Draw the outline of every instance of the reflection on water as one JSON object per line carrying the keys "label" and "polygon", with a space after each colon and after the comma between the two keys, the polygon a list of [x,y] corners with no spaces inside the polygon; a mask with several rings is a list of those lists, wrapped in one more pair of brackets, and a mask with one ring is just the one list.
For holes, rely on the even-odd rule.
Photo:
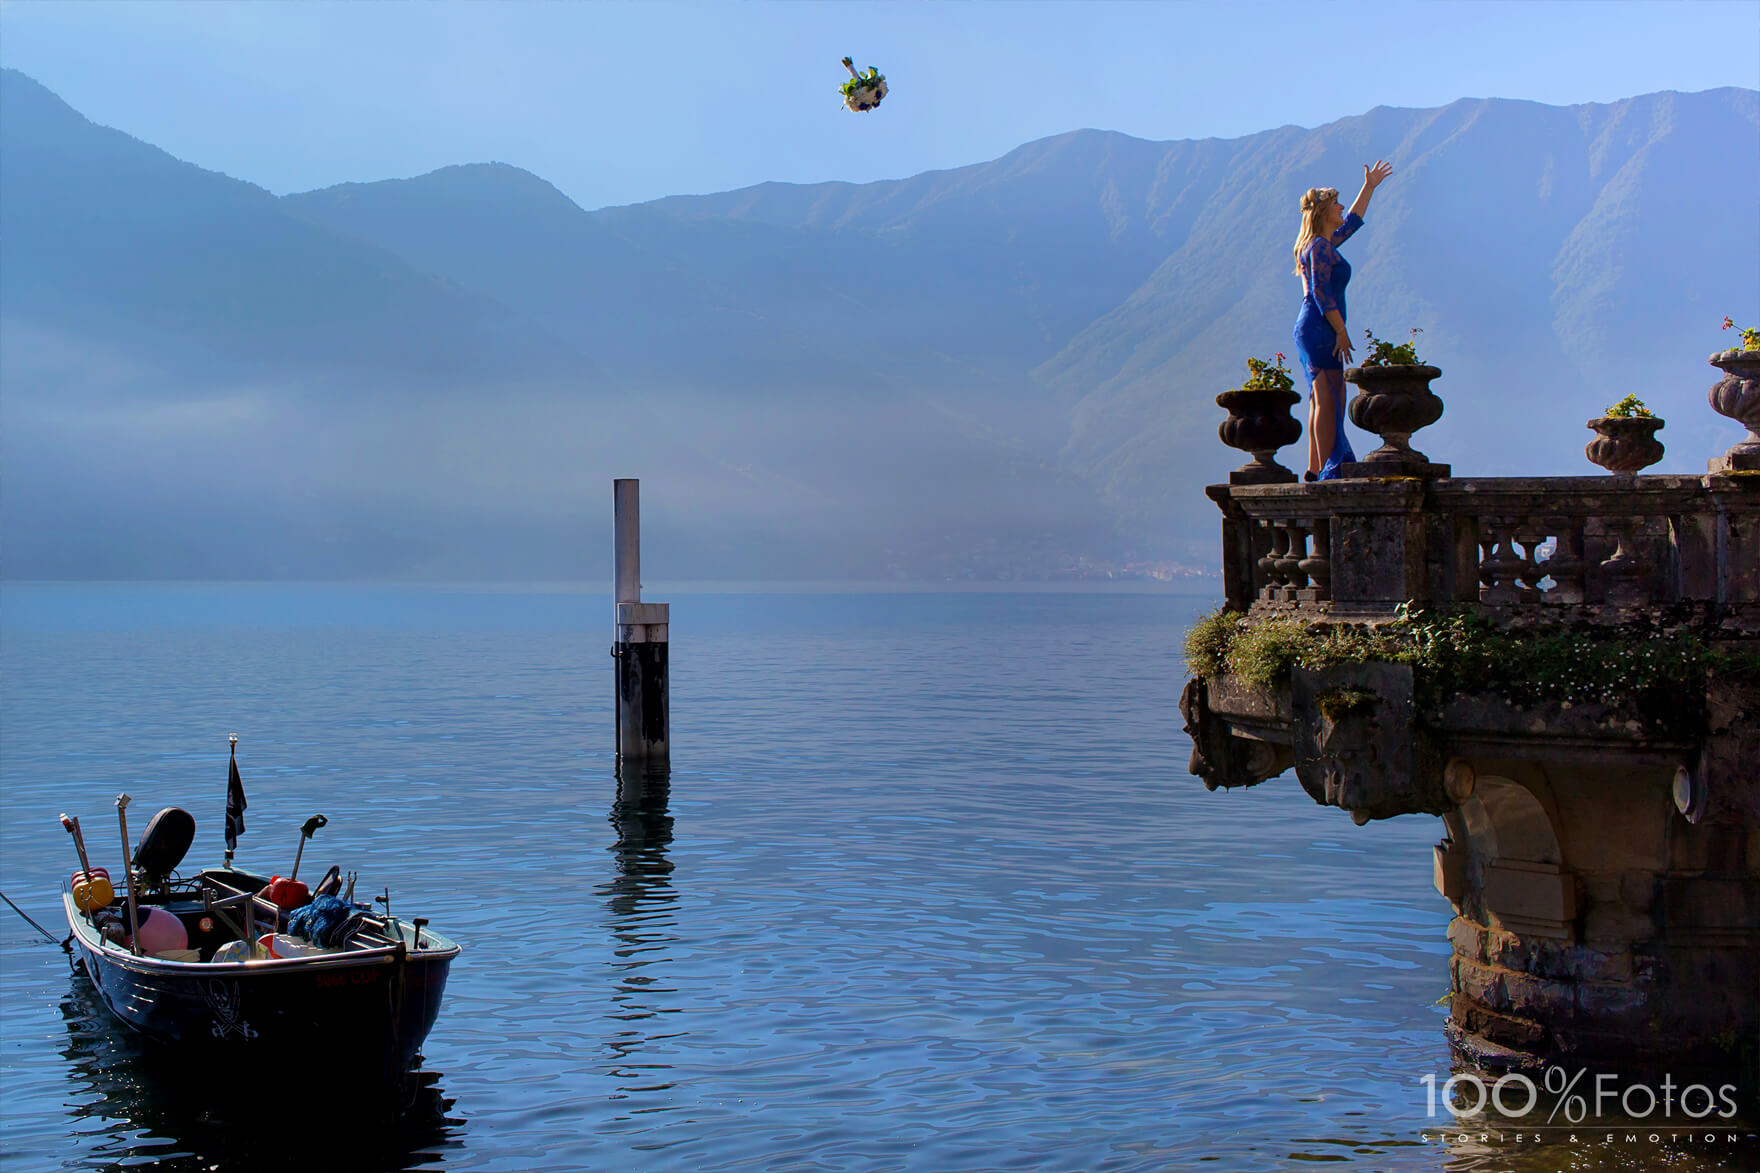
{"label": "reflection on water", "polygon": [[669,949],[676,944],[676,891],[672,883],[674,865],[666,853],[673,836],[673,819],[668,810],[670,775],[664,768],[619,768],[614,799],[608,819],[617,837],[610,849],[616,872],[599,888],[610,914],[609,927],[615,942],[611,970],[615,982],[605,1014],[613,1022],[608,1041],[612,1059],[608,1074],[616,1086],[613,1098],[664,1091],[673,1086],[667,1075],[670,1065],[652,1060],[654,1045],[685,1037],[673,1024],[681,1008],[676,1003],[677,988],[667,980]]}
{"label": "reflection on water", "polygon": [[111,1017],[84,971],[76,967],[60,1009],[68,1035],[61,1051],[73,1092],[65,1102],[91,1166],[106,1170],[137,1169],[150,1162],[154,1169],[208,1173],[215,1170],[398,1170],[436,1166],[461,1145],[462,1120],[451,1117],[438,1073],[414,1070],[403,1088],[374,1097],[353,1089],[339,1091],[333,1081],[342,1074],[307,1069],[246,1084],[229,1071],[195,1068],[140,1040]]}

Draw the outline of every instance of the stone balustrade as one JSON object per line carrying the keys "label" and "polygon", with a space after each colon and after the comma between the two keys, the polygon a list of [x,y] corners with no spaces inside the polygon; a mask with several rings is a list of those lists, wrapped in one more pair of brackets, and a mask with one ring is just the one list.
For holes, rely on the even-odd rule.
{"label": "stone balustrade", "polygon": [[1402,603],[1422,607],[1475,607],[1495,618],[1580,622],[1621,621],[1610,609],[1681,605],[1746,629],[1760,626],[1760,478],[1749,475],[1621,477],[1347,479],[1311,484],[1211,486],[1209,494],[1223,510],[1224,590],[1231,609],[1296,608],[1347,618],[1391,615]]}

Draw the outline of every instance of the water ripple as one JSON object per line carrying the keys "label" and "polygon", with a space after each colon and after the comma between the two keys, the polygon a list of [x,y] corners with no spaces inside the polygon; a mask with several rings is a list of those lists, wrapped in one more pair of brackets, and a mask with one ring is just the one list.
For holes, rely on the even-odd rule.
{"label": "water ripple", "polygon": [[[4,587],[0,843],[6,890],[46,923],[58,915],[51,894],[72,863],[54,816],[65,808],[98,827],[123,786],[148,808],[178,803],[199,817],[195,862],[218,857],[227,732],[237,731],[251,810],[241,861],[279,869],[306,814],[331,816],[307,860],[345,865],[466,944],[426,1053],[418,1099],[323,1167],[514,1170],[626,1167],[792,1170],[908,1169],[1281,1170],[1316,1163],[1374,1171],[1737,1167],[1735,1155],[1701,1148],[1621,1151],[1432,1140],[1420,1077],[1449,1072],[1436,998],[1447,988],[1446,905],[1430,890],[1429,819],[1352,827],[1281,779],[1244,792],[1208,794],[1189,776],[1175,708],[1183,627],[1208,601],[1148,596],[697,596],[674,603],[674,774],[617,785],[611,769],[604,599],[567,592],[328,588]],[[61,958],[12,919],[0,923],[4,1055],[0,1148],[11,1168],[314,1168],[310,1152],[176,1079],[111,1025]]]}

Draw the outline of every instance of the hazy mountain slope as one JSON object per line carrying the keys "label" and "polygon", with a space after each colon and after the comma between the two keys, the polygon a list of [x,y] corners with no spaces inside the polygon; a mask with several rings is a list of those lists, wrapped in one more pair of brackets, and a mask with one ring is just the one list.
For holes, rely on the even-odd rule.
{"label": "hazy mountain slope", "polygon": [[535,177],[508,167],[449,168],[417,179],[340,187],[290,196],[285,202],[306,218],[390,249],[414,264],[468,287],[487,289],[580,342],[637,384],[734,387],[746,393],[880,394],[934,393],[938,405],[959,415],[972,404],[1035,415],[1060,448],[1066,420],[1025,373],[1146,278],[1159,254],[1153,227],[1117,204],[1119,174],[1135,185],[1148,143],[1096,132],[1080,132],[1022,148],[996,163],[876,185],[764,186],[750,191],[582,213]]}
{"label": "hazy mountain slope", "polygon": [[[1331,182],[1351,198],[1365,159],[1386,155],[1399,167],[1349,251],[1358,273],[1351,300],[1353,327],[1395,336],[1422,325],[1425,354],[1446,368],[1440,390],[1469,396],[1428,434],[1462,447],[1465,471],[1508,472],[1576,465],[1578,427],[1615,388],[1680,402],[1673,446],[1713,443],[1718,421],[1690,419],[1706,329],[1756,300],[1749,260],[1760,259],[1760,221],[1750,206],[1760,168],[1754,92],[1725,90],[1565,108],[1505,100],[1462,101],[1440,110],[1380,109],[1316,129],[1282,128],[1236,140],[1159,143],[1082,130],[1027,145],[994,162],[877,184],[773,185],[570,215],[571,232],[591,233],[602,256],[621,240],[615,262],[581,270],[628,294],[640,320],[663,319],[668,298],[679,298],[678,355],[625,352],[619,368],[639,380],[660,370],[715,385],[763,364],[763,386],[792,385],[829,362],[915,386],[954,387],[991,409],[985,386],[1037,403],[1015,379],[1027,367],[1077,409],[1065,455],[1074,471],[1101,476],[1121,502],[1184,504],[1157,482],[1156,464],[1175,461],[1212,477],[1232,459],[1193,427],[1215,421],[1214,392],[1235,382],[1248,353],[1286,352],[1300,288],[1288,269],[1296,198],[1307,186]],[[413,245],[409,219],[396,232],[352,227],[459,282],[487,287],[533,311],[565,301],[539,276],[494,283],[489,267]],[[1517,444],[1500,437],[1472,407],[1514,393],[1540,414]],[[699,306],[713,299],[747,313],[758,337],[718,334]],[[426,232],[431,244],[497,218],[487,199]],[[388,222],[413,204],[388,184],[379,184]],[[854,276],[870,294],[866,313],[851,312]],[[291,198],[314,204],[346,189]],[[658,263],[670,284],[651,284]]]}
{"label": "hazy mountain slope", "polygon": [[[1754,91],[1723,90],[1563,108],[1505,100],[1460,101],[1440,110],[1381,109],[1315,129],[1282,128],[1234,140],[1155,143],[1089,130],[1030,144],[995,162],[875,184],[766,185],[609,211],[630,235],[667,236],[666,216],[702,224],[751,223],[816,230],[825,239],[866,231],[913,244],[893,298],[932,306],[934,319],[900,331],[918,337],[939,330],[945,345],[991,370],[1040,353],[1044,338],[1069,337],[1034,373],[1075,409],[1063,458],[1069,470],[1097,481],[1125,518],[1125,532],[1192,531],[1199,488],[1242,459],[1216,442],[1214,393],[1239,382],[1248,354],[1289,353],[1300,287],[1290,270],[1297,196],[1309,186],[1331,184],[1353,198],[1365,162],[1385,155],[1399,168],[1348,251],[1358,271],[1351,298],[1353,329],[1396,338],[1421,325],[1424,355],[1443,366],[1448,415],[1419,440],[1465,475],[1582,471],[1583,421],[1626,393],[1639,393],[1671,417],[1667,468],[1692,469],[1734,437],[1729,424],[1704,409],[1705,353],[1723,342],[1715,327],[1725,312],[1760,319],[1759,131]],[[938,300],[951,289],[972,306],[1000,305],[1006,325]]]}
{"label": "hazy mountain slope", "polygon": [[14,70],[0,71],[0,256],[0,313],[11,319],[122,349],[185,374],[358,366],[429,374],[477,371],[515,375],[557,365],[565,352],[557,342],[482,294],[446,286],[382,250],[367,248],[286,214],[276,197],[252,185],[191,165],[115,130],[92,124],[32,79]]}
{"label": "hazy mountain slope", "polygon": [[[769,512],[809,526],[822,546],[853,525],[874,533],[858,558],[876,570],[908,559],[909,531],[951,526],[978,536],[986,525],[1088,530],[1088,547],[1109,548],[1113,540],[1096,496],[1050,466],[1065,431],[1064,415],[1026,375],[1024,360],[1006,367],[940,349],[921,327],[901,326],[887,314],[924,315],[916,305],[866,307],[849,289],[848,274],[899,270],[910,252],[903,242],[749,222],[639,221],[627,235],[615,216],[585,213],[540,179],[510,165],[453,167],[412,179],[348,185],[290,196],[282,202],[304,219],[392,252],[459,287],[486,290],[594,356],[651,415],[647,423],[691,448],[700,467],[717,468],[750,486],[754,477],[779,496]],[[757,508],[740,525],[768,524]]]}
{"label": "hazy mountain slope", "polygon": [[618,238],[542,179],[511,165],[492,163],[450,167],[412,179],[350,184],[285,197],[280,204],[301,220],[389,252],[456,287],[484,292],[538,321],[608,367],[650,379],[665,378],[668,363],[694,353],[681,345],[680,325],[719,336],[750,323],[751,314],[736,312],[699,276],[647,254]]}
{"label": "hazy mountain slope", "polygon": [[1760,184],[1760,120],[1752,91],[1724,90],[1698,94],[1658,94],[1611,105],[1558,108],[1511,101],[1464,101],[1433,111],[1382,109],[1311,131],[1284,130],[1240,139],[1193,232],[1124,303],[1083,330],[1038,374],[1078,404],[1067,457],[1074,469],[1101,477],[1113,498],[1132,511],[1171,523],[1199,484],[1220,474],[1233,457],[1213,443],[1214,392],[1239,383],[1247,354],[1294,353],[1290,335],[1300,287],[1290,270],[1297,197],[1306,187],[1331,183],[1351,199],[1365,159],[1388,156],[1398,170],[1374,201],[1366,226],[1345,249],[1355,269],[1349,305],[1353,332],[1400,338],[1413,324],[1423,328],[1420,352],[1446,372],[1437,385],[1449,413],[1415,442],[1465,475],[1582,471],[1583,420],[1630,391],[1640,394],[1672,420],[1665,434],[1674,468],[1701,468],[1729,428],[1702,405],[1711,378],[1702,356],[1725,341],[1715,329],[1725,313],[1753,316],[1760,296],[1760,223],[1752,199]]}
{"label": "hazy mountain slope", "polygon": [[810,233],[816,250],[830,239],[850,242],[825,255],[832,280],[845,284],[855,277],[874,293],[867,317],[880,333],[1006,370],[1027,369],[1059,349],[1070,334],[1113,305],[1149,274],[1173,224],[1149,224],[1133,194],[1151,183],[1156,145],[1106,132],[1078,131],[1024,146],[993,162],[886,183],[798,185],[770,184],[719,195],[675,198],[594,213],[655,250],[665,249],[677,223],[749,226]]}
{"label": "hazy mountain slope", "polygon": [[[8,573],[211,573],[527,575],[592,573],[601,552],[581,547],[610,476],[639,474],[676,520],[654,538],[689,575],[1049,573],[1079,560],[1209,553],[1215,518],[1200,488],[1245,458],[1217,442],[1215,393],[1240,381],[1247,354],[1287,353],[1300,288],[1290,271],[1297,195],[1315,183],[1354,193],[1363,162],[1387,156],[1397,169],[1352,242],[1351,325],[1396,338],[1416,324],[1449,412],[1416,443],[1463,474],[1584,472],[1582,421],[1632,391],[1667,415],[1668,468],[1693,469],[1736,437],[1702,402],[1722,315],[1760,324],[1760,94],[1730,89],[1567,108],[1489,99],[1434,110],[1380,109],[1311,130],[1287,126],[1238,139],[1160,143],[1086,130],[1031,143],[990,162],[878,184],[775,185],[585,212],[540,178],[501,163],[451,167],[423,176],[274,197],[87,122],[32,81],[9,71],[0,103],[0,342]],[[213,555],[219,532],[248,563]]]}
{"label": "hazy mountain slope", "polygon": [[[1008,441],[981,412],[958,415],[907,387],[886,384],[767,305],[768,325],[747,290],[718,291],[609,235],[545,184],[512,168],[461,168],[413,184],[369,185],[360,205],[391,192],[389,214],[338,230],[256,188],[178,161],[125,135],[92,125],[25,76],[7,73],[0,138],[5,286],[0,311],[6,573],[31,576],[435,574],[496,577],[591,573],[603,551],[581,538],[612,475],[648,475],[652,501],[676,503],[674,573],[814,575],[953,572],[988,538],[1010,551],[1108,548],[1111,538],[1095,497]],[[641,383],[607,395],[586,343],[640,360]],[[765,270],[774,302],[824,312],[822,301],[773,264]],[[769,228],[737,226],[722,251],[767,264]],[[423,228],[384,247],[366,238],[402,225]],[[652,518],[657,558],[667,553],[668,524]],[[448,247],[409,261],[421,240]]]}

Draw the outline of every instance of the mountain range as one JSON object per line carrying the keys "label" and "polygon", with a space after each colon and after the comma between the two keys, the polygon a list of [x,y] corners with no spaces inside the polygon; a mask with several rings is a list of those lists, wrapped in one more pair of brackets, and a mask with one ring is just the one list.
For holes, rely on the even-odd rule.
{"label": "mountain range", "polygon": [[603,572],[610,477],[643,477],[649,566],[667,578],[1082,577],[1203,572],[1216,520],[1201,490],[1246,457],[1219,444],[1214,396],[1244,378],[1246,356],[1288,353],[1300,286],[1290,271],[1298,194],[1319,184],[1353,195],[1363,162],[1385,156],[1396,168],[1350,245],[1352,329],[1401,340],[1412,326],[1448,411],[1413,442],[1463,475],[1586,473],[1584,420],[1631,392],[1667,418],[1665,471],[1698,469],[1740,433],[1703,403],[1723,316],[1760,322],[1760,93],[1730,89],[1567,107],[1485,98],[1427,110],[1380,108],[1314,129],[1283,127],[1238,139],[1160,142],[1086,129],[1030,143],[991,162],[880,183],[779,184],[588,211],[519,167],[490,162],[279,197],[88,121],[32,79],[8,69],[0,86],[0,547],[8,577],[575,577]]}

